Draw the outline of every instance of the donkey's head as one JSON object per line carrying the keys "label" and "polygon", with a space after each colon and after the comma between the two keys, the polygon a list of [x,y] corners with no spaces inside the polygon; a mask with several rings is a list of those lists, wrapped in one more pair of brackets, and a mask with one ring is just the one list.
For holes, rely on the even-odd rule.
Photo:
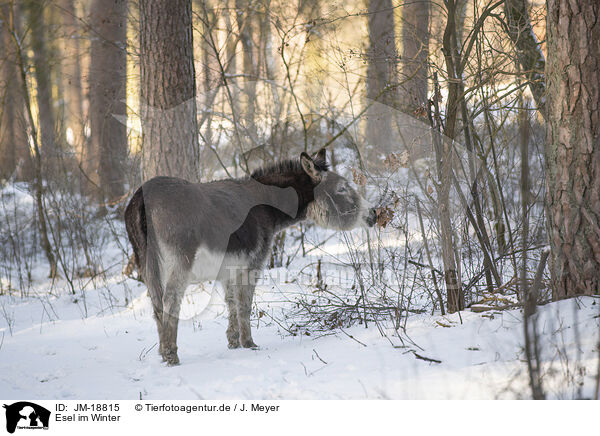
{"label": "donkey's head", "polygon": [[338,174],[327,170],[325,149],[321,149],[314,160],[306,153],[301,154],[300,161],[303,169],[315,184],[314,191],[314,200],[308,205],[307,217],[322,227],[341,230],[347,230],[361,226],[371,227],[375,224],[376,216],[375,211],[367,202],[350,184],[348,180]]}

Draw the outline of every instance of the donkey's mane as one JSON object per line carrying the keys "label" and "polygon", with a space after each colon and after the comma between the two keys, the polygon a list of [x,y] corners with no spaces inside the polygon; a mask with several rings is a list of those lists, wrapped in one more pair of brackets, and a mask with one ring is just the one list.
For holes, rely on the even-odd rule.
{"label": "donkey's mane", "polygon": [[[252,172],[251,177],[256,178],[272,175],[276,175],[290,173],[300,173],[304,172],[299,158],[287,160],[281,161],[259,168]],[[329,167],[326,162],[318,159],[313,160],[316,168],[320,171],[327,171]]]}

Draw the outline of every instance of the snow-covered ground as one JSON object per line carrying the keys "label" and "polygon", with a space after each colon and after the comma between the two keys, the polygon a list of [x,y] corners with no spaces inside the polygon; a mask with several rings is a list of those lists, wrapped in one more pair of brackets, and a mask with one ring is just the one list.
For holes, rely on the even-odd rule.
{"label": "snow-covered ground", "polygon": [[[253,314],[253,335],[259,350],[228,350],[225,335],[227,317],[219,286],[192,287],[184,300],[178,338],[180,366],[167,368],[158,355],[156,330],[145,285],[123,275],[129,250],[123,223],[112,215],[96,219],[92,213],[83,221],[94,244],[85,257],[76,250],[64,251],[59,280],[47,279],[47,262],[34,248],[31,199],[25,186],[16,185],[2,190],[0,240],[16,241],[28,250],[11,254],[12,245],[1,246],[0,279],[0,399],[296,399],[463,399],[530,398],[524,349],[521,309],[475,313],[469,310],[448,316],[431,315],[436,299],[426,280],[408,286],[406,264],[398,258],[410,258],[411,241],[421,241],[415,224],[404,234],[392,226],[371,234],[371,242],[382,262],[396,259],[385,271],[394,280],[368,288],[366,297],[358,289],[352,263],[367,262],[364,230],[347,233],[306,229],[303,239],[306,257],[301,254],[298,228],[287,233],[285,262],[290,266],[267,270],[257,290]],[[549,398],[593,398],[599,367],[600,298],[586,297],[539,306],[540,345],[544,388]],[[342,319],[312,327],[301,304],[327,301],[331,294],[351,307],[362,300],[423,313],[402,317],[399,331],[383,315],[365,326]],[[323,281],[329,285],[326,292],[316,282],[317,263],[321,261]],[[504,305],[516,302],[515,295],[497,295]],[[90,271],[99,273],[93,280],[87,273],[90,260],[99,263]],[[364,281],[369,282],[369,263],[364,263]],[[62,237],[68,242],[73,238],[67,232]]]}
{"label": "snow-covered ground", "polygon": [[[226,316],[218,298],[214,299],[209,310],[200,311],[200,316],[181,321],[178,340],[181,366],[168,367],[160,361],[156,348],[157,337],[149,300],[144,285],[117,275],[102,286],[76,295],[30,297],[0,296],[0,397],[4,399],[247,399],[484,399],[529,397],[528,380],[522,345],[522,316],[519,310],[473,313],[467,311],[450,316],[414,315],[409,317],[403,337],[405,348],[391,330],[387,339],[375,325],[351,327],[327,336],[290,336],[264,316],[254,321],[254,336],[260,350],[227,350],[225,335]],[[592,397],[598,368],[599,299],[589,297],[554,303],[541,307],[540,327],[545,388],[551,398],[574,398],[580,385],[584,397]],[[285,284],[277,287],[259,286],[255,309],[271,313],[279,307],[280,293],[297,285]],[[188,311],[207,305],[208,295],[200,292]],[[419,359],[416,355],[441,361],[437,363]]]}

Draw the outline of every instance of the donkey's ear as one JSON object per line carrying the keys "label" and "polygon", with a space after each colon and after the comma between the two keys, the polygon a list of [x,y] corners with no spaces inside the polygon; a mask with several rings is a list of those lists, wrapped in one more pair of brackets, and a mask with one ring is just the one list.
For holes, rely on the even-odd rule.
{"label": "donkey's ear", "polygon": [[301,153],[300,160],[303,169],[310,178],[315,182],[321,182],[321,175],[314,162],[307,153],[303,152]]}
{"label": "donkey's ear", "polygon": [[320,162],[326,163],[327,159],[326,158],[326,150],[325,148],[321,148],[317,154],[315,158],[315,160],[322,161]]}
{"label": "donkey's ear", "polygon": [[316,155],[313,160],[317,169],[320,171],[327,171],[328,169],[328,165],[326,160],[327,158],[326,153],[326,149],[322,147]]}

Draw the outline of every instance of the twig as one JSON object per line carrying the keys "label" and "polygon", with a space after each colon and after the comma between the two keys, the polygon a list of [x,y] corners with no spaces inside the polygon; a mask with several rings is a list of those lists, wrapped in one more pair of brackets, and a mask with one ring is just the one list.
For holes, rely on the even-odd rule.
{"label": "twig", "polygon": [[425,232],[423,220],[421,210],[419,198],[415,195],[416,203],[417,213],[421,231],[421,235],[423,240],[426,253],[430,268],[435,291],[439,301],[441,313],[442,317],[445,313],[443,300],[441,292],[439,288],[435,274],[437,271],[441,278],[444,275],[442,274],[434,268],[430,251],[429,246]]}
{"label": "twig", "polygon": [[419,354],[415,351],[414,350],[410,350],[417,359],[429,362],[441,364],[443,362],[440,360],[431,358],[423,356]]}
{"label": "twig", "polygon": [[408,263],[420,267],[420,268],[429,269],[433,272],[434,272],[442,276],[443,276],[443,273],[435,267],[423,264],[424,263],[417,262],[413,260],[408,260]]}
{"label": "twig", "polygon": [[138,357],[138,360],[142,361],[148,354],[152,349],[156,347],[157,343],[154,343],[151,347],[146,350],[147,349],[143,348]]}
{"label": "twig", "polygon": [[319,355],[315,349],[313,349],[313,351],[318,359],[325,364],[329,364],[323,360]]}
{"label": "twig", "polygon": [[365,347],[367,347],[367,345],[357,339],[343,330],[344,329],[340,328],[340,331],[350,338],[357,342],[358,343]]}

